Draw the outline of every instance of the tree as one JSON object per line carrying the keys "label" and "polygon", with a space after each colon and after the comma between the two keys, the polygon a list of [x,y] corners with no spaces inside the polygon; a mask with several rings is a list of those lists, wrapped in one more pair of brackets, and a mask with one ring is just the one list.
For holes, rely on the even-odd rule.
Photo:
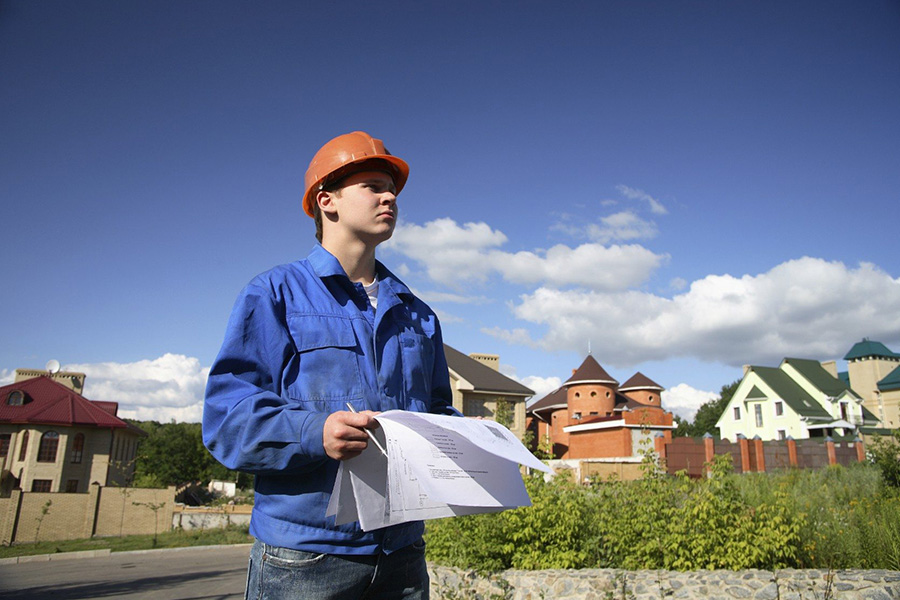
{"label": "tree", "polygon": [[134,483],[142,487],[161,487],[171,485],[177,486],[187,482],[198,481],[204,482],[215,479],[237,482],[239,487],[249,487],[252,483],[249,475],[229,470],[217,462],[208,452],[202,442],[202,429],[199,423],[161,423],[153,421],[132,422],[149,435],[140,442],[136,461]]}
{"label": "tree", "polygon": [[878,468],[886,484],[893,487],[900,487],[900,430],[893,430],[890,435],[876,438],[868,445],[867,452],[869,461]]}
{"label": "tree", "polygon": [[514,421],[514,407],[512,403],[503,399],[497,399],[494,414],[494,420],[498,423],[508,428],[512,428]]}
{"label": "tree", "polygon": [[741,380],[737,380],[729,384],[722,386],[719,397],[703,404],[698,410],[691,424],[679,423],[679,430],[683,430],[685,435],[696,437],[700,437],[708,433],[715,437],[719,437],[720,433],[716,425],[717,422],[733,396]]}

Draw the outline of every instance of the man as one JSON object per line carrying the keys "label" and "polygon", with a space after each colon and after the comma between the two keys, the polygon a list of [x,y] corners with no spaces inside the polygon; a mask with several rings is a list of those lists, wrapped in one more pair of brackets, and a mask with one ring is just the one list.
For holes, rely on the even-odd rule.
{"label": "man", "polygon": [[367,430],[378,426],[372,414],[389,409],[455,414],[439,323],[433,311],[375,258],[375,247],[392,236],[398,216],[397,196],[409,177],[408,163],[388,153],[381,141],[359,131],[333,138],[316,153],[306,173],[303,210],[316,221],[318,243],[306,259],[274,268],[252,280],[239,295],[228,324],[224,344],[209,374],[203,418],[203,439],[210,452],[228,468],[254,473],[256,494],[250,529],[256,540],[251,554],[247,598],[403,598],[428,598],[428,577],[424,562],[423,523],[413,522],[366,533],[356,523],[339,526],[324,516],[340,460],[356,456],[367,447]]}

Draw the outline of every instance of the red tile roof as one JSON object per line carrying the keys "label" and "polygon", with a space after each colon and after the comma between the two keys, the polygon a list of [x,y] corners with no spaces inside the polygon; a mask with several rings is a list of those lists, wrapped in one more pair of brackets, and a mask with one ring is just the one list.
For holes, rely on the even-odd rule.
{"label": "red tile roof", "polygon": [[[115,416],[118,404],[112,402],[95,402],[87,399],[61,384],[47,377],[36,377],[0,387],[0,423],[22,423],[113,428],[126,428],[129,424]],[[11,391],[20,390],[25,394],[25,403],[21,405],[10,405],[8,401]]]}

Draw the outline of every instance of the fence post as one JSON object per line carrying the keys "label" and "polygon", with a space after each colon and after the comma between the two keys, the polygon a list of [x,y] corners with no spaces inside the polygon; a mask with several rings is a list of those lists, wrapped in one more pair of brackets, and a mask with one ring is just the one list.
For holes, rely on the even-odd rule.
{"label": "fence post", "polygon": [[854,440],[857,455],[857,459],[859,463],[865,462],[865,450],[863,440],[857,435]]}
{"label": "fence post", "polygon": [[710,466],[715,456],[714,440],[711,434],[708,432],[702,436],[705,454],[704,473],[708,478],[710,475]]}
{"label": "fence post", "polygon": [[759,435],[754,437],[754,447],[756,458],[756,472],[765,472],[766,470],[763,442]]}
{"label": "fence post", "polygon": [[741,472],[746,473],[750,471],[750,462],[749,441],[742,433],[737,435],[741,456]]}
{"label": "fence post", "polygon": [[101,487],[98,483],[91,483],[89,486],[88,496],[85,506],[85,511],[83,519],[82,532],[81,538],[92,538],[96,530],[96,522],[98,513]]}
{"label": "fence post", "polygon": [[788,450],[789,463],[791,467],[798,467],[798,460],[797,445],[795,440],[789,435],[785,440],[786,445]]}
{"label": "fence post", "polygon": [[667,445],[665,437],[661,432],[657,432],[654,438],[654,448],[658,457],[658,462],[661,469],[668,471],[666,462],[667,454]]}
{"label": "fence post", "polygon": [[828,464],[833,465],[837,464],[835,445],[832,437],[828,435],[825,439],[825,445],[828,458]]}
{"label": "fence post", "polygon": [[0,523],[5,523],[5,527],[0,532],[0,545],[8,546],[12,544],[15,540],[16,533],[18,522],[20,516],[23,493],[21,489],[12,489],[5,519],[0,519]]}

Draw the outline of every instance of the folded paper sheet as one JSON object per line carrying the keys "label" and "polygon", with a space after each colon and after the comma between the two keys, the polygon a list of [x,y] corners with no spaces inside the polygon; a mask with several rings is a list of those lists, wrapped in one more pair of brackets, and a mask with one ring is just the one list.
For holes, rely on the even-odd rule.
{"label": "folded paper sheet", "polygon": [[504,509],[531,505],[519,471],[518,464],[547,472],[549,468],[531,454],[508,429],[495,422],[404,411],[387,411],[376,416],[380,427],[373,432],[387,451],[386,458],[373,443],[357,457],[341,462],[326,515],[335,516],[337,525],[359,520],[362,530],[368,531],[403,522],[504,510]]}

